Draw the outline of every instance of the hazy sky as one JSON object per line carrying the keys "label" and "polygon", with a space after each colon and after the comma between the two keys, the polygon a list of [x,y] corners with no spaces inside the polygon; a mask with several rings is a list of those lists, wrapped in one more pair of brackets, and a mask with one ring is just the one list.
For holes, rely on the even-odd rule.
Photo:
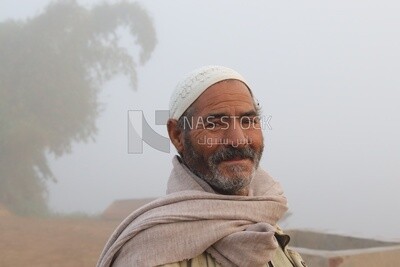
{"label": "hazy sky", "polygon": [[[200,1],[175,1],[154,0],[140,2],[154,20],[158,43],[148,63],[139,67],[138,91],[131,91],[127,78],[119,77],[106,84],[100,98],[106,106],[97,123],[99,130],[95,143],[74,145],[72,154],[55,159],[50,155],[51,167],[60,182],[50,185],[50,205],[54,210],[64,212],[81,211],[100,214],[114,199],[130,198],[163,196],[171,167],[171,159],[175,153],[173,148],[170,154],[157,151],[146,145],[142,155],[127,154],[127,110],[143,110],[149,124],[154,125],[154,110],[167,109],[170,95],[178,81],[189,71],[202,65],[221,64],[237,69],[248,80],[266,115],[271,115],[272,130],[264,131],[266,146],[261,166],[283,184],[292,214],[285,227],[308,228],[372,237],[400,238],[400,137],[400,4],[396,1]],[[30,16],[39,14],[48,1],[42,0],[29,1],[1,0],[0,5],[0,20]],[[153,126],[160,134],[167,136],[165,126]],[[132,46],[133,53],[137,53],[132,40],[125,38],[124,43]],[[88,4],[100,1],[77,1]]]}

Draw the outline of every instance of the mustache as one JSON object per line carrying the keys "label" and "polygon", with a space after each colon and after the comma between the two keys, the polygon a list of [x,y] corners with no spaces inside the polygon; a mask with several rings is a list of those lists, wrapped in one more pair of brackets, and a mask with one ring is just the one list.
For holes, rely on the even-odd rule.
{"label": "mustache", "polygon": [[255,150],[250,147],[239,148],[231,147],[222,147],[222,148],[212,155],[211,159],[210,159],[212,163],[217,164],[223,161],[227,160],[238,159],[236,158],[245,159],[251,159],[253,162],[257,154]]}

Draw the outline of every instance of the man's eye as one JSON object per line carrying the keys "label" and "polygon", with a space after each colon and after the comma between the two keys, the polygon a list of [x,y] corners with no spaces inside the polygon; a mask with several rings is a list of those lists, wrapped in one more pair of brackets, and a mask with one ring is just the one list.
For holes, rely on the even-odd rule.
{"label": "man's eye", "polygon": [[248,124],[252,122],[249,118],[244,118],[240,121],[244,124]]}
{"label": "man's eye", "polygon": [[207,124],[206,125],[206,129],[212,130],[214,129],[218,129],[222,127],[222,122],[220,121],[213,121]]}
{"label": "man's eye", "polygon": [[205,125],[206,129],[211,130],[215,128],[216,127],[216,123],[212,122],[211,122],[209,123],[208,123]]}
{"label": "man's eye", "polygon": [[250,125],[258,125],[259,123],[259,118],[257,117],[244,117],[240,119],[242,124],[247,126]]}

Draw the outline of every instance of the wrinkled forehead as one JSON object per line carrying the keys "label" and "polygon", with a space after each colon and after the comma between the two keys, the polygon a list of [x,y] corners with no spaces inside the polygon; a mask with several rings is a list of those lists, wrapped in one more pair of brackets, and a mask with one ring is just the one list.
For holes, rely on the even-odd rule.
{"label": "wrinkled forehead", "polygon": [[250,87],[242,75],[240,75],[236,70],[221,66],[205,66],[186,75],[184,79],[176,86],[175,90],[171,96],[170,103],[170,118],[178,120],[181,116],[198,98],[201,94],[213,85],[219,82],[227,80],[237,80],[243,83],[248,89],[256,104],[257,103],[251,91]]}
{"label": "wrinkled forehead", "polygon": [[221,81],[211,86],[201,94],[189,108],[192,107],[190,115],[200,115],[202,116],[206,114],[229,114],[244,113],[252,111],[256,112],[257,110],[250,91],[246,85],[240,81],[231,79],[222,81]]}

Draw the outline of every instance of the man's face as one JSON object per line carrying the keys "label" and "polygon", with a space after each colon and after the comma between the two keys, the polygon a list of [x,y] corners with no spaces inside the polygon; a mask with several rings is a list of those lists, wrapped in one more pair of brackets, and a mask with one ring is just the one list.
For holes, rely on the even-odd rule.
{"label": "man's face", "polygon": [[242,82],[235,80],[228,80],[214,84],[203,93],[192,105],[193,114],[184,119],[184,146],[181,152],[183,160],[189,169],[209,184],[218,192],[224,194],[247,195],[249,185],[258,166],[263,150],[263,137],[257,112],[251,95],[248,89]]}

